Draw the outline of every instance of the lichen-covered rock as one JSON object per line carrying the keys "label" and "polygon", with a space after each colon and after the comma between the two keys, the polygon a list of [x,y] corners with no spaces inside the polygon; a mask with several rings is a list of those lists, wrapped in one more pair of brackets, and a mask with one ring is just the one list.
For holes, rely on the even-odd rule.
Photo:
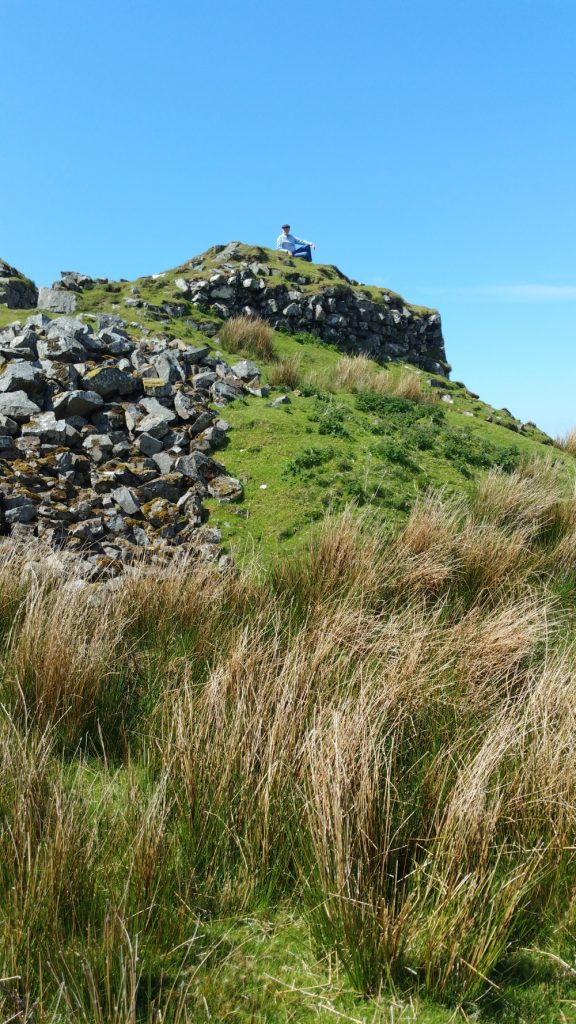
{"label": "lichen-covered rock", "polygon": [[40,412],[40,408],[32,401],[24,391],[16,391],[0,394],[0,414],[18,423],[26,422],[31,417]]}
{"label": "lichen-covered rock", "polygon": [[109,398],[115,395],[123,396],[134,393],[141,387],[141,383],[133,376],[121,370],[116,366],[102,366],[89,371],[81,380],[82,387],[89,391],[95,392],[104,398]]}
{"label": "lichen-covered rock", "polygon": [[38,356],[40,360],[46,360],[70,363],[81,363],[88,358],[88,351],[77,337],[68,333],[63,333],[59,335],[49,332],[44,338],[40,338],[37,343]]}
{"label": "lichen-covered rock", "polygon": [[17,359],[6,366],[3,371],[0,371],[0,393],[15,391],[25,391],[28,395],[41,390],[45,385],[45,380],[40,369],[29,362]]}
{"label": "lichen-covered rock", "polygon": [[223,475],[214,477],[208,485],[208,493],[213,497],[224,503],[233,502],[241,500],[243,496],[243,488],[241,482],[235,478]]}

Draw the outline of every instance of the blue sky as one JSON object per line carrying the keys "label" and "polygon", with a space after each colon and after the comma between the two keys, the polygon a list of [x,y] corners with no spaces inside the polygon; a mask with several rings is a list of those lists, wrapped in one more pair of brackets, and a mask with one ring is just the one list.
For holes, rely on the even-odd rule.
{"label": "blue sky", "polygon": [[317,260],[336,264],[355,278],[392,287],[411,301],[439,307],[453,373],[497,407],[504,405],[555,434],[576,423],[573,395],[576,365],[575,171],[576,161],[576,5],[573,0],[299,0],[272,3],[261,0],[164,0],[94,0],[89,5],[63,0],[0,0],[2,69],[0,97],[0,254],[41,283],[50,283],[62,268],[127,279],[175,265],[210,245],[234,239],[271,246],[286,218],[297,233],[318,243]]}

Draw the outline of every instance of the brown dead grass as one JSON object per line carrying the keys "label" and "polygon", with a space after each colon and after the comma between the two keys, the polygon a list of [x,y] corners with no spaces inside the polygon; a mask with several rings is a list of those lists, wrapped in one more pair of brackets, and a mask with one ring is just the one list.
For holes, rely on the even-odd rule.
{"label": "brown dead grass", "polygon": [[362,355],[342,357],[335,366],[332,375],[332,384],[338,390],[357,392],[371,388],[377,374],[376,365],[367,357]]}
{"label": "brown dead grass", "polygon": [[265,321],[258,317],[238,316],[225,321],[220,330],[220,342],[225,349],[233,353],[241,352],[266,361],[274,361],[277,357],[277,353],[273,339],[273,331]]}
{"label": "brown dead grass", "polygon": [[554,443],[556,447],[573,455],[576,455],[576,427],[572,427],[562,436],[556,437]]}
{"label": "brown dead grass", "polygon": [[270,375],[270,385],[284,387],[293,390],[298,387],[301,377],[301,359],[295,357],[286,357],[278,361],[272,368]]}
{"label": "brown dead grass", "polygon": [[438,396],[429,388],[424,388],[421,377],[416,372],[406,369],[390,379],[383,374],[378,375],[375,380],[375,390],[379,393],[407,399],[428,404],[436,402]]}
{"label": "brown dead grass", "polygon": [[368,357],[364,355],[347,356],[340,359],[334,368],[324,379],[324,386],[331,390],[343,390],[355,393],[368,390],[379,394],[405,398],[415,402],[432,403],[436,402],[438,396],[429,388],[425,387],[419,374],[414,370],[403,368],[397,373],[379,367]]}

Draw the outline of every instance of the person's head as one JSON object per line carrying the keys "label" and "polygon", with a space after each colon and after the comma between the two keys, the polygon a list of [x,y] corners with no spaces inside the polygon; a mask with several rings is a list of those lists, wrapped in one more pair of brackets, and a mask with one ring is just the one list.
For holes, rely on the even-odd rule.
{"label": "person's head", "polygon": [[290,225],[288,224],[283,224],[282,227],[282,229],[286,235],[290,232]]}

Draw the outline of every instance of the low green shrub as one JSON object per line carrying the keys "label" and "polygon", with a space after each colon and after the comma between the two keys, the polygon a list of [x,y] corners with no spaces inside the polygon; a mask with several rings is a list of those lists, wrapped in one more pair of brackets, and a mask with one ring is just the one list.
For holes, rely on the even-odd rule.
{"label": "low green shrub", "polygon": [[300,475],[307,471],[318,468],[331,460],[335,454],[333,449],[328,447],[324,448],[310,447],[302,451],[287,463],[283,471],[283,476],[293,476]]}

